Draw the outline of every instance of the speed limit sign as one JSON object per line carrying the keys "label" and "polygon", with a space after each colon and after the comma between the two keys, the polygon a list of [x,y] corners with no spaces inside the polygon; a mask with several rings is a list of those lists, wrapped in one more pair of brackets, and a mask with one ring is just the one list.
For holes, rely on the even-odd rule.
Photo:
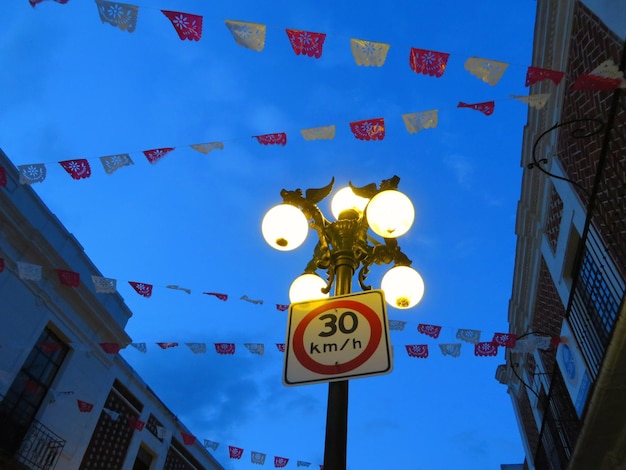
{"label": "speed limit sign", "polygon": [[295,303],[290,305],[287,329],[287,336],[283,374],[283,382],[286,386],[335,381],[390,373],[392,369],[392,359],[386,308],[383,292],[378,290],[333,297],[327,299]]}

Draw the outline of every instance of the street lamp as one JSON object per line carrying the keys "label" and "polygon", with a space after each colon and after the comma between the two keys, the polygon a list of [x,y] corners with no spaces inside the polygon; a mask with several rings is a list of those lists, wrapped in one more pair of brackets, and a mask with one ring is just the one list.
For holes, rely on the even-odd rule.
{"label": "street lamp", "polygon": [[[328,296],[334,284],[334,295],[343,295],[351,293],[353,276],[359,267],[358,280],[363,291],[372,289],[365,282],[372,264],[395,264],[383,277],[381,287],[387,302],[395,308],[404,309],[413,307],[420,301],[424,293],[424,283],[419,273],[410,267],[412,261],[401,251],[396,239],[408,231],[414,220],[414,208],[409,198],[397,190],[399,176],[382,181],[378,189],[375,183],[361,187],[349,186],[337,192],[331,203],[331,210],[337,220],[330,221],[324,217],[317,204],[327,197],[333,189],[334,179],[324,188],[301,190],[281,190],[283,202],[268,211],[262,222],[262,234],[269,245],[281,251],[294,250],[306,240],[307,225],[317,233],[318,241],[314,249],[313,257],[306,267],[303,274],[294,281],[289,291],[290,303],[318,299]],[[325,470],[346,470],[348,380],[329,382],[324,462]],[[327,276],[326,282],[317,274],[318,270],[325,271]],[[369,230],[383,239],[378,241]]]}

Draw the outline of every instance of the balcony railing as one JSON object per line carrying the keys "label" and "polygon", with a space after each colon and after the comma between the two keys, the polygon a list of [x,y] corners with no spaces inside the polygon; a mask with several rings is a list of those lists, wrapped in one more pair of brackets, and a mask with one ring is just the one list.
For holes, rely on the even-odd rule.
{"label": "balcony railing", "polygon": [[55,467],[66,442],[44,425],[35,420],[31,425],[18,450],[14,457],[16,461],[33,470],[53,470]]}
{"label": "balcony railing", "polygon": [[592,380],[597,378],[617,318],[621,302],[624,295],[624,283],[615,266],[603,248],[603,244],[594,230],[590,229],[585,245],[579,272],[579,279],[574,294],[569,319],[576,338],[579,343]]}

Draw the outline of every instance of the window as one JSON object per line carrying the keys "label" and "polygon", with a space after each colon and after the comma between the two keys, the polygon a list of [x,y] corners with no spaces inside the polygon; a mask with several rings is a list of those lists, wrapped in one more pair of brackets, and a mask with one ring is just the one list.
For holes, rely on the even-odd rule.
{"label": "window", "polygon": [[139,448],[132,470],[150,470],[153,459],[153,456],[142,444]]}
{"label": "window", "polygon": [[151,432],[157,439],[162,442],[163,440],[162,433],[160,437],[159,428],[163,428],[163,426],[161,422],[152,414],[150,414],[146,426],[145,426],[147,430]]}
{"label": "window", "polygon": [[69,349],[67,345],[54,333],[47,327],[40,336],[13,382],[6,395],[0,404],[0,422],[4,424],[0,428],[0,449],[11,455],[15,453],[34,419]]}
{"label": "window", "polygon": [[80,470],[88,470],[100,468],[122,469],[125,462],[129,445],[135,430],[130,424],[139,419],[143,404],[122,384],[116,379],[103,407],[118,414],[117,419],[113,419],[108,413],[102,411],[80,465]]}
{"label": "window", "polygon": [[581,236],[573,224],[571,224],[564,259],[562,276],[570,289],[572,284],[573,272],[575,267],[576,257],[581,240]]}
{"label": "window", "polygon": [[573,332],[584,358],[591,380],[596,380],[618,316],[620,303],[624,293],[624,282],[621,278],[612,260],[605,250],[603,243],[591,226],[582,254],[578,263],[578,268],[576,290],[572,298],[569,320]]}
{"label": "window", "polygon": [[190,452],[186,450],[182,444],[175,439],[172,439],[170,447],[167,454],[165,463],[164,470],[205,470],[203,466],[192,456]]}
{"label": "window", "polygon": [[594,311],[595,315],[594,322],[599,322],[601,327],[608,333],[612,330],[616,320],[619,307],[618,302],[612,295],[602,272],[587,250],[585,250],[580,271],[580,281],[582,285],[583,297],[588,308]]}

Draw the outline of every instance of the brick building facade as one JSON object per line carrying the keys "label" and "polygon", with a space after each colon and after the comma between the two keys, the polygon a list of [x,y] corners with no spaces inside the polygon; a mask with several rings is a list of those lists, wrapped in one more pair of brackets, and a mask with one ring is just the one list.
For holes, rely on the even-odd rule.
{"label": "brick building facade", "polygon": [[575,89],[576,80],[610,59],[622,72],[626,63],[626,3],[595,0],[575,1],[538,0],[532,66],[566,72],[559,85],[546,79],[531,86],[529,94],[550,93],[548,104],[540,110],[530,108],[522,152],[522,187],[516,222],[517,245],[512,294],[509,309],[510,331],[519,336],[520,346],[508,352],[506,365],[499,368],[497,379],[507,386],[518,421],[526,454],[525,469],[626,469],[626,341],[626,320],[624,298],[626,279],[626,90]]}

